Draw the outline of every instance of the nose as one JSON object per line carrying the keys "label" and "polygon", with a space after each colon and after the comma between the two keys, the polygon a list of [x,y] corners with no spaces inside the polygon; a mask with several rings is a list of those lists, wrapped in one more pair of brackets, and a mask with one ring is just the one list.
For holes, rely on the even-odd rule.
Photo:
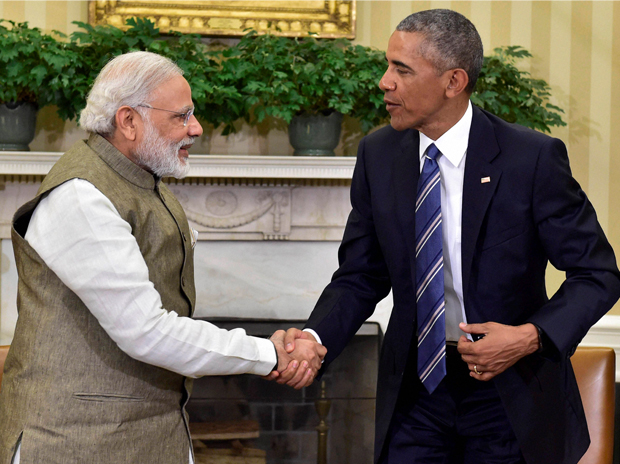
{"label": "nose", "polygon": [[203,134],[203,129],[201,125],[197,119],[194,115],[192,115],[188,123],[188,135],[190,136],[194,136],[198,137]]}
{"label": "nose", "polygon": [[386,91],[391,91],[395,90],[396,86],[396,85],[394,81],[389,79],[388,74],[389,70],[387,70],[384,74],[379,82],[379,86],[381,90]]}
{"label": "nose", "polygon": [[389,90],[394,90],[396,87],[396,85],[392,83],[391,85],[387,79],[387,73],[385,73],[379,82],[379,88],[385,92]]}

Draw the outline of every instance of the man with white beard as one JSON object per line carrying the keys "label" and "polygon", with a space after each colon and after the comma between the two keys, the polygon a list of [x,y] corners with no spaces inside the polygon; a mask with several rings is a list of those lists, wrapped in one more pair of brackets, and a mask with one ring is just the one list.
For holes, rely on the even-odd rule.
{"label": "man with white beard", "polygon": [[191,378],[207,375],[250,373],[260,375],[300,366],[305,370],[303,385],[311,383],[327,350],[311,341],[289,356],[282,344],[246,335],[242,329],[227,331],[190,318],[195,306],[193,248],[196,238],[179,203],[160,178],[167,176],[184,177],[188,171],[188,150],[203,130],[193,114],[192,92],[180,69],[168,59],[145,51],[120,55],[105,66],[95,82],[79,122],[90,134],[88,141],[80,141],[64,154],[45,178],[36,197],[18,210],[13,221],[12,237],[19,277],[18,300],[19,317],[5,368],[0,399],[0,463],[113,463],[186,464],[193,461],[185,407],[191,388]]}

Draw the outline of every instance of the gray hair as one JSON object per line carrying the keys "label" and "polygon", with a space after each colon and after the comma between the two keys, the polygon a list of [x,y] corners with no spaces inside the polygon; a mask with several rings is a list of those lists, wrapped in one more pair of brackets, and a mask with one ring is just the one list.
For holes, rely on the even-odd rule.
{"label": "gray hair", "polygon": [[79,125],[87,131],[107,136],[112,135],[115,130],[115,115],[119,108],[123,106],[135,107],[140,104],[147,104],[151,102],[154,91],[162,84],[179,75],[184,73],[172,60],[151,52],[138,51],[119,55],[106,64],[97,77],[87,98],[87,103],[80,115]]}
{"label": "gray hair", "polygon": [[421,56],[431,62],[439,75],[450,69],[460,68],[466,71],[470,80],[466,89],[469,93],[473,92],[477,80],[483,63],[483,47],[481,39],[474,25],[464,16],[454,11],[446,9],[435,9],[417,12],[400,21],[396,31],[421,33],[424,37],[420,49]]}

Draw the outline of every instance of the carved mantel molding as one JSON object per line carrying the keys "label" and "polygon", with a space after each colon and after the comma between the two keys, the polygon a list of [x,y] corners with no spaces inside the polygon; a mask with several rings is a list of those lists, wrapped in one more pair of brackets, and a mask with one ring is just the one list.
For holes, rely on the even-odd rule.
{"label": "carved mantel molding", "polygon": [[[263,240],[340,241],[350,208],[348,195],[355,158],[349,157],[236,156],[231,155],[190,155],[191,171],[185,179],[164,179],[185,209],[191,226],[199,232],[199,240]],[[0,238],[10,238],[10,222],[15,209],[34,196],[43,178],[62,154],[50,152],[8,152],[0,152]]]}
{"label": "carved mantel molding", "polygon": [[[322,179],[343,180],[351,178],[355,162],[355,157],[309,157],[275,156],[221,155],[199,155],[190,155],[191,170],[187,178],[228,178],[269,179]],[[45,175],[62,154],[55,152],[18,152],[6,151],[0,153],[0,175],[26,176],[37,175]]]}

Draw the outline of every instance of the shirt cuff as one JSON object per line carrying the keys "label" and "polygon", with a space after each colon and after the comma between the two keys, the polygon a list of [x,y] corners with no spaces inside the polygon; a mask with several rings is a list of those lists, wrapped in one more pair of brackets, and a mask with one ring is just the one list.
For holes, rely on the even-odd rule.
{"label": "shirt cuff", "polygon": [[321,339],[317,333],[312,329],[308,328],[306,328],[302,330],[306,332],[307,332],[314,336],[314,337],[318,343],[322,345],[322,343]]}
{"label": "shirt cuff", "polygon": [[253,374],[264,376],[271,373],[277,361],[275,346],[271,340],[257,337],[250,337],[256,342],[259,354],[259,358],[254,367],[248,373]]}
{"label": "shirt cuff", "polygon": [[544,332],[541,328],[541,327],[534,323],[531,324],[537,329],[538,335],[538,339],[539,345],[538,349],[535,353],[543,353],[547,344],[544,340],[545,336]]}

